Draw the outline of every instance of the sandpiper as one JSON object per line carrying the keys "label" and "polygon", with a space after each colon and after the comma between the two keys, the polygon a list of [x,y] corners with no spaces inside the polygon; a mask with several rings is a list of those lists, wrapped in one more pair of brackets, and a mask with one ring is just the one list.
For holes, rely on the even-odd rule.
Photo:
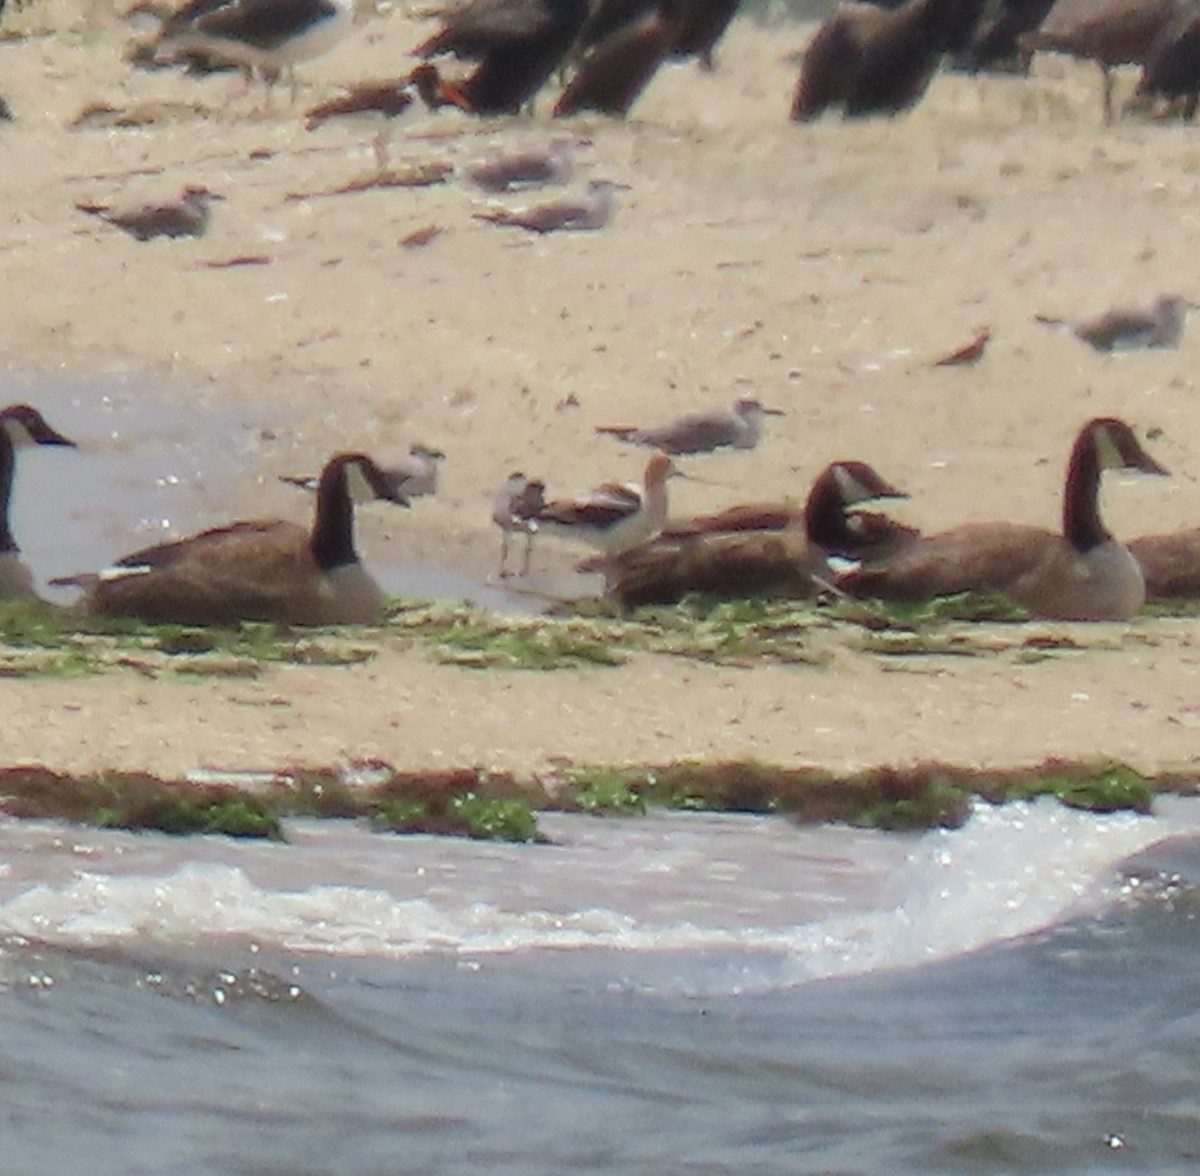
{"label": "sandpiper", "polygon": [[519,212],[499,209],[475,213],[473,218],[504,226],[518,227],[541,234],[565,230],[585,231],[602,229],[608,224],[615,207],[614,193],[629,186],[607,179],[595,179],[590,181],[585,192],[578,198],[560,200],[534,206]]}
{"label": "sandpiper", "polygon": [[143,242],[159,237],[177,238],[202,236],[207,230],[210,219],[210,200],[224,198],[199,185],[189,185],[184,187],[179,198],[172,202],[144,205],[126,209],[115,209],[110,205],[77,201],[76,209],[97,216]]}
{"label": "sandpiper", "polygon": [[784,415],[782,410],[764,406],[758,399],[742,398],[735,401],[730,410],[717,410],[685,414],[663,425],[644,428],[632,426],[598,426],[596,432],[614,436],[627,443],[655,448],[667,454],[679,455],[711,452],[719,448],[755,449],[761,439],[764,419],[768,415]]}
{"label": "sandpiper", "polygon": [[646,464],[642,485],[609,482],[576,497],[550,501],[535,516],[539,530],[589,544],[607,555],[613,555],[647,542],[660,532],[668,516],[667,479],[677,472],[669,456],[656,452]]}
{"label": "sandpiper", "polygon": [[465,177],[476,186],[488,192],[501,193],[519,188],[568,183],[574,174],[575,152],[580,140],[557,135],[547,142],[493,155],[463,169]]}
{"label": "sandpiper", "polygon": [[1070,331],[1097,351],[1106,352],[1154,348],[1176,348],[1181,339],[1188,311],[1194,304],[1187,299],[1173,295],[1163,295],[1150,306],[1140,308],[1116,307],[1095,316],[1074,321],[1040,315],[1035,315],[1035,321],[1049,326],[1062,327]]}
{"label": "sandpiper", "polygon": [[506,578],[511,574],[507,569],[509,535],[523,534],[526,540],[521,572],[522,577],[527,575],[530,567],[533,539],[538,529],[538,516],[544,505],[544,483],[539,480],[529,480],[523,472],[516,471],[511,473],[492,500],[492,520],[500,528],[502,536],[499,570],[499,578]]}

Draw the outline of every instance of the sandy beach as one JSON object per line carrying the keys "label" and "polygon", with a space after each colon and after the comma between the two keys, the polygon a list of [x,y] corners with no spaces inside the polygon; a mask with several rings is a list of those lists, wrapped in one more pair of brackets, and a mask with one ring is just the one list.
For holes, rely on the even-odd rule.
{"label": "sandy beach", "polygon": [[[1039,61],[1031,79],[939,76],[919,108],[896,120],[791,126],[786,115],[797,68],[784,59],[805,44],[813,26],[735,23],[712,76],[685,64],[663,72],[627,123],[535,117],[481,122],[455,112],[407,115],[393,127],[391,165],[462,164],[564,131],[584,138],[579,181],[603,175],[630,185],[605,231],[536,237],[473,219],[491,200],[462,182],[327,195],[375,167],[370,117],[304,130],[302,110],[354,81],[403,73],[429,24],[396,11],[369,21],[329,55],[301,67],[301,99],[293,108],[283,87],[269,112],[232,77],[133,72],[123,58],[129,29],[107,15],[41,0],[6,18],[0,86],[16,120],[0,127],[0,304],[5,362],[20,373],[147,376],[164,394],[194,396],[197,413],[241,407],[279,425],[262,431],[261,459],[207,521],[280,512],[303,520],[308,504],[276,481],[344,447],[396,454],[418,439],[446,451],[442,493],[395,520],[377,507],[359,513],[365,559],[435,565],[483,580],[494,573],[497,545],[488,500],[509,471],[520,467],[560,492],[639,474],[646,455],[594,434],[597,424],[650,423],[750,394],[785,410],[756,452],[690,459],[697,480],[672,483],[672,511],[684,515],[741,501],[803,497],[815,473],[834,458],[863,458],[912,495],[895,513],[928,531],[975,518],[1058,526],[1066,451],[1084,419],[1109,414],[1128,418],[1174,477],[1108,481],[1105,516],[1119,537],[1173,529],[1200,520],[1200,407],[1193,384],[1197,328],[1174,350],[1105,357],[1032,321],[1035,313],[1073,317],[1174,292],[1198,300],[1200,141],[1193,126],[1100,123],[1095,70],[1056,59]],[[534,771],[558,762],[655,762],[702,755],[838,766],[931,759],[998,765],[1107,754],[1148,767],[1186,766],[1200,755],[1200,699],[1191,623],[1138,621],[1113,649],[1028,665],[993,658],[888,661],[845,652],[823,667],[712,667],[647,655],[619,668],[530,673],[464,670],[394,651],[356,668],[273,668],[256,682],[152,682],[122,670],[87,679],[0,681],[0,758],[73,770],[136,766],[166,773],[377,757],[404,767],[480,764]],[[171,197],[187,182],[224,194],[203,239],[140,244],[74,205]],[[71,126],[86,108],[156,105],[163,120],[139,127]],[[977,367],[940,369],[930,363],[989,326],[993,339]],[[581,551],[544,541],[534,576],[568,570]],[[63,510],[88,491],[62,474]],[[440,230],[421,248],[402,242],[431,225]],[[18,536],[36,566],[37,537]]]}

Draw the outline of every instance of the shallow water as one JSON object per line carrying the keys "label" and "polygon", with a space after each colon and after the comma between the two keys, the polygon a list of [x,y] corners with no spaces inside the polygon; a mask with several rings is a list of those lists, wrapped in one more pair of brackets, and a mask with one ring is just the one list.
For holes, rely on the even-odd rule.
{"label": "shallow water", "polygon": [[356,825],[299,823],[285,846],[96,833],[37,823],[0,826],[0,926],[8,942],[0,962],[0,1069],[7,1163],[21,1173],[273,1173],[1030,1172],[1187,1171],[1200,1146],[1200,1011],[1195,978],[1200,801],[1167,801],[1156,818],[1088,816],[1045,804],[979,810],[965,829],[904,838],[836,828],[797,829],[775,818],[656,815],[645,819],[543,818],[554,845],[521,847],[371,835]]}
{"label": "shallow water", "polygon": [[[230,520],[237,489],[253,475],[262,462],[267,415],[198,389],[172,387],[169,395],[141,379],[112,376],[84,381],[40,376],[35,380],[0,368],[0,404],[30,401],[80,448],[37,447],[21,453],[12,506],[12,527],[40,590],[49,599],[62,603],[70,600],[74,590],[50,588],[48,581],[56,577],[102,568],[118,555]],[[411,598],[465,600],[488,609],[526,613],[544,610],[546,598],[518,592],[438,566],[416,565],[394,546],[371,552],[370,568],[387,593]],[[298,502],[294,517],[302,520],[305,507]],[[270,422],[278,425],[278,412],[273,410]]]}

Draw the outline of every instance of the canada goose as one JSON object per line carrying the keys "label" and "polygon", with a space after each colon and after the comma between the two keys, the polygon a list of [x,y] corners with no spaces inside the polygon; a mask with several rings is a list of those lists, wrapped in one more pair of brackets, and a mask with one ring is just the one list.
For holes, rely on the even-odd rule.
{"label": "canada goose", "polygon": [[75,443],[53,429],[36,409],[24,404],[16,404],[0,410],[0,598],[35,596],[32,574],[20,557],[20,551],[10,528],[9,509],[15,472],[16,450],[34,445],[75,447]]}
{"label": "canada goose", "polygon": [[830,556],[860,559],[893,553],[916,538],[917,532],[877,513],[848,513],[850,508],[875,499],[907,497],[864,462],[842,461],[829,464],[814,482],[803,510],[783,504],[741,505],[715,514],[669,523],[655,541],[609,558],[592,559],[585,565],[605,571],[607,593],[626,606],[673,603],[692,591],[730,597],[760,596],[811,597],[835,577],[828,561]]}
{"label": "canada goose", "polygon": [[610,482],[577,497],[550,501],[535,516],[539,531],[585,542],[610,555],[632,548],[653,538],[662,528],[668,516],[667,479],[677,472],[669,456],[656,452],[646,465],[642,486]]}
{"label": "canada goose", "polygon": [[743,398],[734,402],[732,409],[687,413],[663,425],[643,428],[632,426],[598,426],[596,433],[611,435],[627,443],[654,448],[672,455],[680,455],[709,452],[719,448],[755,449],[761,439],[765,415],[784,415],[782,410],[764,406],[757,399]]}
{"label": "canada goose", "polygon": [[1128,548],[1114,540],[1101,521],[1098,503],[1100,476],[1104,469],[1128,469],[1160,475],[1168,473],[1145,452],[1127,423],[1113,418],[1096,418],[1082,428],[1072,450],[1066,475],[1062,533],[1004,522],[969,524],[915,541],[893,558],[867,564],[839,579],[840,586],[858,596],[918,600],[973,590],[1001,592],[1036,616],[1066,620],[1125,620],[1137,615],[1145,600],[1143,573]]}
{"label": "canada goose", "polygon": [[533,540],[538,528],[537,517],[544,505],[544,483],[539,480],[531,480],[519,471],[511,473],[492,500],[492,520],[500,528],[502,536],[499,569],[499,576],[503,579],[510,575],[507,569],[510,534],[524,534],[526,541],[521,573],[523,577],[529,573]]}
{"label": "canada goose", "polygon": [[[420,443],[410,446],[408,455],[380,467],[383,473],[392,483],[397,493],[404,498],[410,498],[437,495],[440,463],[446,458],[444,452]],[[281,475],[279,480],[314,493],[319,485],[319,477],[309,476]]]}
{"label": "canada goose", "polygon": [[1176,295],[1163,295],[1147,307],[1115,307],[1093,316],[1076,320],[1068,320],[1035,314],[1035,320],[1043,325],[1066,328],[1096,351],[1107,352],[1152,348],[1176,348],[1181,340],[1191,302],[1187,299]]}
{"label": "canada goose", "polygon": [[52,583],[84,588],[82,606],[89,612],[134,617],[151,623],[230,624],[245,620],[264,620],[303,625],[373,622],[381,616],[385,598],[379,586],[359,562],[353,541],[353,502],[381,498],[407,507],[408,503],[374,461],[361,453],[340,453],[329,459],[320,476],[312,530],[279,519],[242,521],[132,553],[102,572],[62,578]]}
{"label": "canada goose", "polygon": [[1140,537],[1129,542],[1128,546],[1142,570],[1148,599],[1195,598],[1200,597],[1200,527],[1177,532]]}

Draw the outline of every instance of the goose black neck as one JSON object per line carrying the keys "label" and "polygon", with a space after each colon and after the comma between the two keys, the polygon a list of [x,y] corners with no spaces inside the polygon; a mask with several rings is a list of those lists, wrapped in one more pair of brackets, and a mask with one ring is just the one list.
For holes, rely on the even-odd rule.
{"label": "goose black neck", "polygon": [[835,471],[830,468],[823,472],[815,482],[807,500],[804,513],[806,535],[811,543],[835,554],[853,538],[847,523],[845,503],[837,482]]}
{"label": "goose black neck", "polygon": [[319,567],[324,571],[358,562],[358,556],[354,546],[353,503],[347,479],[347,466],[355,458],[347,455],[340,455],[328,462],[321,474],[317,490],[316,512],[310,543],[312,553]]}
{"label": "goose black neck", "polygon": [[1068,542],[1080,552],[1086,552],[1113,539],[1101,520],[1099,509],[1099,492],[1101,468],[1092,432],[1090,428],[1080,435],[1072,451],[1068,467],[1064,497],[1063,532]]}
{"label": "goose black neck", "polygon": [[0,553],[15,553],[19,550],[10,528],[9,509],[14,475],[15,459],[15,452],[13,444],[6,429],[0,426]]}

